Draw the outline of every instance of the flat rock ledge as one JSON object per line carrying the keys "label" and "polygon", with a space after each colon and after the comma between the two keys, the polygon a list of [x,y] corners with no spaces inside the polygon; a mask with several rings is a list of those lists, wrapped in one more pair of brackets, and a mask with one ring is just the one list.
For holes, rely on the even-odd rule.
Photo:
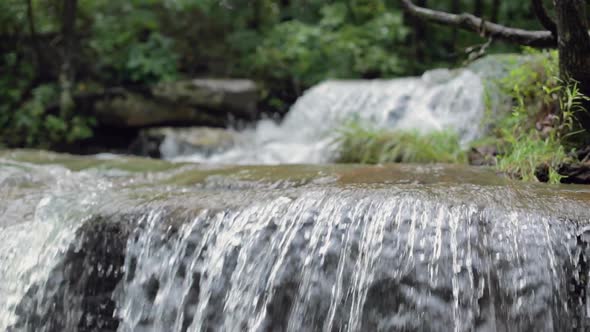
{"label": "flat rock ledge", "polygon": [[254,81],[238,79],[191,79],[157,84],[140,92],[121,88],[111,89],[95,101],[93,105],[93,111],[100,126],[123,128],[140,128],[169,125],[180,126],[224,126],[236,120],[253,120],[257,118],[257,105],[259,98],[259,91]]}

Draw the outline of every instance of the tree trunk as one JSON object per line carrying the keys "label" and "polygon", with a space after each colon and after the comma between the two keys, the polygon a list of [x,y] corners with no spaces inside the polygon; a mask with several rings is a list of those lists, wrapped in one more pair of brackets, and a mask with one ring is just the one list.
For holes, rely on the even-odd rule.
{"label": "tree trunk", "polygon": [[75,42],[75,26],[77,6],[77,0],[63,0],[63,6],[62,29],[63,46],[62,57],[62,62],[60,70],[59,79],[61,93],[60,94],[60,114],[62,118],[67,118],[75,107],[73,99],[73,89],[75,73],[73,65],[73,57]]}
{"label": "tree trunk", "polygon": [[[413,22],[414,32],[413,39],[414,51],[416,59],[420,64],[426,62],[426,47],[428,44],[427,40],[428,36],[426,29],[427,29],[426,23],[422,20],[414,18],[412,18]],[[417,1],[419,5],[425,7],[427,4],[427,0],[420,0]]]}
{"label": "tree trunk", "polygon": [[500,0],[493,0],[492,5],[491,13],[490,18],[491,22],[498,23],[499,19],[500,7],[501,5]]}
{"label": "tree trunk", "polygon": [[37,68],[42,67],[42,53],[39,46],[39,41],[38,41],[36,28],[32,0],[27,0],[27,16],[29,28],[30,37],[32,42],[35,56],[35,61]]}
{"label": "tree trunk", "polygon": [[484,7],[483,0],[475,0],[474,3],[474,9],[473,14],[476,16],[481,17],[485,16],[483,15]]}
{"label": "tree trunk", "polygon": [[[554,0],[558,34],[559,65],[561,78],[566,81],[571,80],[577,81],[581,92],[590,97],[590,36],[588,32],[589,25],[586,13],[586,4],[585,0]],[[586,103],[585,107],[589,111],[578,115],[578,119],[586,130],[590,132],[590,103]]]}

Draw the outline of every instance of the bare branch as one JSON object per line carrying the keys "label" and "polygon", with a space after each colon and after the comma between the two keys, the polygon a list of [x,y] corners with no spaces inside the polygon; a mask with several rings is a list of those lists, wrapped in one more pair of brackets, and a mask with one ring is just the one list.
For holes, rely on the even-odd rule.
{"label": "bare branch", "polygon": [[486,21],[473,15],[465,13],[461,14],[452,14],[440,11],[433,10],[416,6],[409,0],[401,0],[404,9],[411,15],[439,24],[458,27],[467,30],[478,33],[484,37],[492,37],[496,40],[501,40],[527,46],[542,48],[553,48],[557,46],[557,38],[549,31],[533,31],[508,27],[498,24]]}
{"label": "bare branch", "polygon": [[551,32],[555,36],[557,36],[557,26],[554,20],[550,17],[543,4],[542,0],[531,0],[531,2],[534,12],[542,26]]}

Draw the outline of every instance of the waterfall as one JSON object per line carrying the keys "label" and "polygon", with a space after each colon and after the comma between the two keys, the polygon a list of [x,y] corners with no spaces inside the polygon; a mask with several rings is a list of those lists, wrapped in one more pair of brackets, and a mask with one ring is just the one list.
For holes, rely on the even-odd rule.
{"label": "waterfall", "polygon": [[[302,175],[292,166],[257,168],[215,168],[190,165],[157,173],[133,173],[105,168],[109,160],[76,159],[97,165],[87,170],[69,171],[60,166],[39,166],[0,159],[2,179],[0,227],[0,330],[11,331],[247,331],[543,331],[583,329],[590,326],[586,315],[588,278],[589,190],[580,188],[525,185],[495,179],[490,172],[438,166],[409,167],[393,165],[377,167],[333,166],[302,167]],[[279,182],[253,178],[252,171],[286,173]],[[196,183],[172,184],[178,179],[198,179]],[[314,174],[311,181],[289,181]]]}
{"label": "waterfall", "polygon": [[125,282],[119,295],[120,331],[458,331],[540,331],[569,330],[575,322],[571,285],[578,257],[574,223],[542,214],[477,207],[469,204],[447,205],[431,201],[419,194],[415,195],[387,190],[365,192],[357,190],[309,191],[297,198],[283,196],[233,211],[205,211],[171,233],[165,216],[157,211],[145,215],[127,247],[125,270],[134,276]]}
{"label": "waterfall", "polygon": [[312,331],[581,331],[590,329],[590,208],[590,190],[582,187],[526,184],[499,177],[492,170],[458,165],[331,165],[225,166],[216,164],[324,163],[331,160],[334,151],[333,134],[341,124],[352,118],[381,128],[429,130],[455,129],[464,144],[477,137],[484,107],[480,75],[468,69],[431,71],[418,78],[363,81],[328,81],[314,87],[301,97],[281,124],[261,120],[256,128],[239,134],[237,146],[218,154],[185,156],[177,159],[203,162],[186,164],[109,156],[77,157],[33,151],[0,151],[0,332],[101,331],[105,332]]}
{"label": "waterfall", "polygon": [[[108,184],[87,173],[72,173],[61,167],[42,167],[25,164],[9,163],[0,163],[0,198],[0,306],[0,331],[20,331],[25,328],[31,328],[36,331],[54,331],[49,324],[41,326],[37,318],[53,311],[55,305],[53,297],[55,289],[60,287],[61,277],[51,276],[75,241],[77,231],[90,217],[89,213],[93,207],[100,206],[99,193],[107,188]],[[57,319],[62,319],[64,326],[70,326],[68,320],[77,321],[79,310],[65,313]],[[22,315],[27,316],[24,321]]]}
{"label": "waterfall", "polygon": [[[455,130],[459,135],[462,142],[466,143],[478,137],[484,112],[484,89],[480,76],[469,69],[454,70],[439,69],[427,72],[420,77],[385,80],[326,81],[311,88],[295,103],[280,125],[268,120],[260,121],[255,128],[239,133],[236,139],[236,145],[228,150],[213,154],[197,154],[172,158],[178,161],[189,161],[207,163],[242,164],[323,163],[334,159],[334,134],[347,121],[354,119],[377,128],[402,129],[413,129],[425,132],[435,130]],[[178,151],[173,147],[164,147],[169,150]],[[166,150],[162,155],[171,156]]]}

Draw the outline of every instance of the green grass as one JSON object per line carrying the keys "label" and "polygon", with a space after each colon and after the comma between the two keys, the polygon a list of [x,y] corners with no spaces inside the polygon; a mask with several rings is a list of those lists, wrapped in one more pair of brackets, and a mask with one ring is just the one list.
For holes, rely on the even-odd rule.
{"label": "green grass", "polygon": [[536,171],[538,167],[546,167],[548,171],[548,182],[559,183],[562,178],[557,171],[562,164],[573,162],[566,152],[574,150],[587,140],[587,133],[580,129],[576,116],[583,111],[582,102],[588,98],[580,93],[576,82],[564,82],[558,79],[558,60],[556,52],[535,52],[527,63],[515,65],[506,77],[497,82],[501,91],[512,99],[513,105],[511,111],[497,116],[487,124],[491,129],[486,137],[479,142],[475,142],[472,146],[494,145],[499,153],[497,157],[497,168],[513,177],[528,181],[538,181]]}
{"label": "green grass", "polygon": [[422,134],[417,131],[391,131],[366,127],[352,121],[339,130],[336,141],[339,146],[339,152],[337,162],[346,163],[362,163],[367,164],[390,163],[466,163],[466,156],[460,145],[458,135],[451,131],[441,131]]}
{"label": "green grass", "polygon": [[[580,93],[576,82],[563,82],[558,77],[558,60],[556,52],[536,52],[526,50],[530,55],[527,61],[515,63],[507,76],[494,82],[503,94],[512,100],[512,107],[487,118],[484,127],[490,128],[487,135],[476,142],[472,142],[472,147],[485,146],[494,146],[499,154],[495,158],[496,169],[514,178],[532,182],[539,181],[536,175],[543,174],[542,180],[552,183],[559,183],[563,177],[557,172],[563,164],[575,162],[568,154],[588,142],[588,133],[580,129],[577,118],[580,112],[585,112],[582,105],[589,98]],[[458,136],[450,131],[423,133],[415,131],[393,131],[371,128],[357,122],[350,122],[339,131],[336,141],[339,145],[337,162],[374,164],[381,163],[466,163],[466,153],[461,147]]]}
{"label": "green grass", "polygon": [[541,166],[548,167],[550,183],[559,183],[562,177],[557,172],[558,167],[569,160],[564,148],[558,140],[554,139],[535,139],[525,138],[514,142],[508,146],[508,151],[498,157],[497,168],[501,171],[514,177],[530,182],[538,181],[536,174],[537,168]]}

